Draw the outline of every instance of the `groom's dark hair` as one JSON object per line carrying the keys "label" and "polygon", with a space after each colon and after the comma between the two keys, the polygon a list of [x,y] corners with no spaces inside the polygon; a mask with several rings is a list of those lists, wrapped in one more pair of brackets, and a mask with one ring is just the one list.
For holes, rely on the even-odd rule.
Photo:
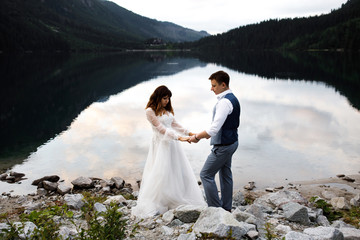
{"label": "groom's dark hair", "polygon": [[216,81],[218,84],[225,83],[228,88],[230,79],[229,75],[226,72],[222,71],[218,71],[214,73],[209,77],[209,80],[216,80]]}

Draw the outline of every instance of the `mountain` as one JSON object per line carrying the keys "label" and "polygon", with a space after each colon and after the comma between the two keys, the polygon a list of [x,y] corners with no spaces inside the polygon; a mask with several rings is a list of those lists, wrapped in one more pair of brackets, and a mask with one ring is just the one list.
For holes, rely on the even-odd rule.
{"label": "mountain", "polygon": [[210,34],[203,31],[194,31],[169,22],[162,22],[144,17],[127,10],[110,1],[98,0],[2,0],[0,4],[0,51],[38,51],[59,50],[63,51],[72,50],[114,50],[134,48],[145,48],[144,42],[149,42],[149,39],[157,39],[157,43],[170,42],[195,41]]}
{"label": "mountain", "polygon": [[191,47],[207,51],[215,49],[219,51],[228,50],[272,50],[276,49],[291,50],[318,50],[331,49],[336,50],[340,49],[345,50],[360,50],[360,0],[349,0],[339,8],[330,13],[312,17],[288,19],[273,19],[254,24],[239,27],[222,34],[206,37],[190,45]]}

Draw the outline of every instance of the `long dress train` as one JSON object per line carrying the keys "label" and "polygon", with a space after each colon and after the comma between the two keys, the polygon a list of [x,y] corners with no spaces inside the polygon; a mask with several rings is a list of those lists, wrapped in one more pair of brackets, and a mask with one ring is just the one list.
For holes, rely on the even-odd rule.
{"label": "long dress train", "polygon": [[141,185],[137,202],[137,206],[132,209],[132,215],[143,218],[150,217],[157,214],[161,214],[180,205],[196,205],[207,206],[198,184],[192,168],[178,140],[178,133],[181,135],[188,135],[188,131],[183,128],[177,123],[172,114],[168,112],[160,116],[156,116],[154,111],[150,108],[146,108],[146,114],[147,118],[152,125],[153,129],[153,136],[143,173]]}

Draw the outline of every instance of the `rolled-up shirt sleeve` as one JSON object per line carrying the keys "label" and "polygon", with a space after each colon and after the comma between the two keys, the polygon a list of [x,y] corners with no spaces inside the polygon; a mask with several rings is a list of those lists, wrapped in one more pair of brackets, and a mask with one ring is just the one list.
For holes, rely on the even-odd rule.
{"label": "rolled-up shirt sleeve", "polygon": [[210,137],[211,135],[211,137],[216,135],[223,125],[228,115],[232,113],[233,107],[230,101],[231,100],[225,99],[227,98],[223,98],[219,100],[215,107],[216,108],[216,112],[211,125],[208,129],[205,130]]}

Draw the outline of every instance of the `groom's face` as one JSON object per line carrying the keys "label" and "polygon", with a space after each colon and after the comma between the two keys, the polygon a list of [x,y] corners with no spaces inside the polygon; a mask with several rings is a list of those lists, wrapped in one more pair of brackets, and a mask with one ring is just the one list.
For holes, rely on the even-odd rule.
{"label": "groom's face", "polygon": [[225,91],[227,88],[226,89],[226,84],[224,83],[219,84],[216,80],[212,79],[211,82],[211,91],[212,91],[217,95]]}

